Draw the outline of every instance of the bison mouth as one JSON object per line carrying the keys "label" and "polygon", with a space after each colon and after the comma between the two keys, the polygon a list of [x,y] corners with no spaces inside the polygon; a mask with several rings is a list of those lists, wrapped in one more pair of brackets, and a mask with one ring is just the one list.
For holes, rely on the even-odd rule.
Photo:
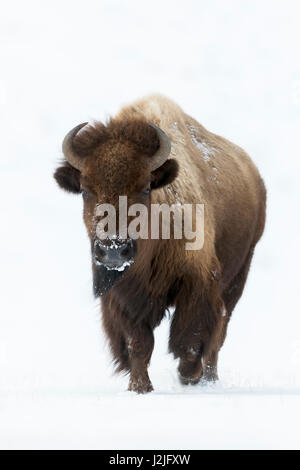
{"label": "bison mouth", "polygon": [[108,290],[112,288],[115,283],[123,277],[133,263],[136,253],[136,242],[130,239],[124,240],[116,239],[108,240],[110,239],[102,240],[96,239],[93,243],[92,249],[93,265],[93,286],[94,294],[96,297],[104,295]]}
{"label": "bison mouth", "polygon": [[107,267],[102,264],[96,265],[93,262],[93,289],[95,297],[98,297],[103,295],[112,288],[115,283],[121,279],[122,279],[132,263],[130,264],[127,262],[126,266],[121,267],[124,269],[118,268],[114,269]]}

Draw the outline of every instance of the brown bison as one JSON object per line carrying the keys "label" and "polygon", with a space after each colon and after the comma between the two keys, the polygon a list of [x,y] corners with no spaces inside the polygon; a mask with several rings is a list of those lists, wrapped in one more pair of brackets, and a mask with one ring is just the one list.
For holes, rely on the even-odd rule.
{"label": "brown bison", "polygon": [[[240,147],[208,131],[173,102],[165,97],[153,95],[125,107],[105,125],[99,122],[81,124],[66,135],[63,144],[64,161],[55,173],[55,179],[62,188],[73,193],[82,193],[84,204],[84,221],[91,241],[94,293],[102,299],[103,324],[118,371],[130,371],[129,389],[143,394],[153,389],[147,370],[154,345],[153,329],[160,323],[169,307],[174,307],[169,340],[169,349],[179,361],[178,372],[182,384],[195,384],[202,380],[217,380],[218,353],[224,341],[230,316],[243,291],[255,246],[264,231],[266,194],[263,181],[250,158]],[[139,203],[152,210],[153,204],[204,204],[204,243],[200,250],[186,250],[186,238],[176,239],[172,231],[170,239],[156,238],[121,238],[118,232],[105,239],[97,237],[96,225],[98,221],[97,207],[105,202],[113,205],[118,213],[118,196],[127,196],[128,205]]]}

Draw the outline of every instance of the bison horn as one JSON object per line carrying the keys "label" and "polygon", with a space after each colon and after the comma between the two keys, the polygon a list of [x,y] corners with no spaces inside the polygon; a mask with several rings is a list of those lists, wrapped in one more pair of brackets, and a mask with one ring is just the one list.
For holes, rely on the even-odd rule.
{"label": "bison horn", "polygon": [[164,164],[168,158],[171,150],[171,143],[169,137],[157,126],[151,123],[150,122],[150,126],[154,128],[156,131],[159,138],[159,140],[160,146],[158,150],[153,156],[150,161],[151,161],[150,166],[151,171],[155,170]]}
{"label": "bison horn", "polygon": [[65,137],[63,141],[62,148],[63,154],[64,154],[67,161],[75,168],[79,170],[81,170],[83,165],[82,159],[74,152],[73,147],[73,140],[76,135],[80,130],[81,129],[89,123],[83,123],[78,125],[69,132]]}

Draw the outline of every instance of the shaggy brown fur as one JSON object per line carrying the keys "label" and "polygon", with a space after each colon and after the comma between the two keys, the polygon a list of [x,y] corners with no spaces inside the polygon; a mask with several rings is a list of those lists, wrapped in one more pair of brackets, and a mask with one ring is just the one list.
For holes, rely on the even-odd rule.
{"label": "shaggy brown fur", "polygon": [[[84,198],[84,219],[91,241],[95,239],[95,226],[94,213],[96,205],[105,202],[117,205],[119,195],[128,195],[128,204],[142,202],[150,207],[150,203],[203,203],[205,207],[205,235],[203,248],[198,251],[185,251],[185,240],[138,240],[135,262],[122,277],[113,281],[110,289],[102,298],[103,323],[118,370],[130,371],[130,390],[145,392],[153,390],[147,371],[154,345],[153,330],[160,322],[168,307],[175,306],[170,332],[169,349],[179,360],[179,376],[183,384],[196,383],[201,379],[216,380],[218,353],[225,339],[227,326],[232,312],[243,291],[255,246],[263,232],[265,220],[265,187],[254,164],[243,150],[230,142],[208,131],[169,99],[154,95],[123,108],[106,126],[100,123],[85,128],[74,138],[73,149],[85,162],[83,170],[79,172],[66,163],[56,170],[55,177],[61,187],[73,192],[86,191]],[[171,158],[162,167],[151,173],[148,168],[148,161],[160,146],[156,132],[148,123],[158,125],[169,137],[172,144]],[[93,265],[95,290],[101,274]],[[152,189],[150,197],[142,193],[150,184]]]}

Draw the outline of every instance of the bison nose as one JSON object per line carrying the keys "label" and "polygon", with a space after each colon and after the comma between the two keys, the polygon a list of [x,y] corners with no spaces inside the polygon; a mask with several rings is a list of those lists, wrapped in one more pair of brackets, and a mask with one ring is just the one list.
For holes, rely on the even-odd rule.
{"label": "bison nose", "polygon": [[115,269],[120,270],[125,267],[132,263],[135,254],[135,250],[134,245],[132,240],[109,240],[102,241],[97,239],[94,245],[94,260],[96,264],[101,264],[105,266],[109,269]]}

